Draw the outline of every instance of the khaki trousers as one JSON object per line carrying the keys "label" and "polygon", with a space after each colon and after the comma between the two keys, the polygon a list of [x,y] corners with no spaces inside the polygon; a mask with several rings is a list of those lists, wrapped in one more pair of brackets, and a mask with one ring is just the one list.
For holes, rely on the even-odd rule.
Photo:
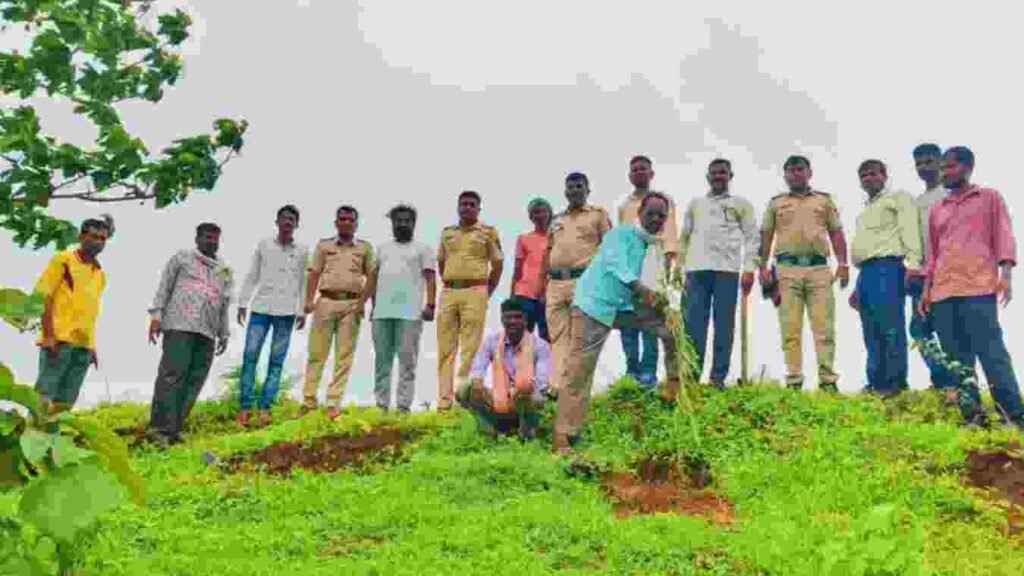
{"label": "khaki trousers", "polygon": [[570,344],[569,335],[571,309],[576,280],[550,280],[547,285],[546,298],[546,314],[551,355],[551,367],[548,386],[555,391],[560,390],[568,380],[568,361]]}
{"label": "khaki trousers", "polygon": [[782,340],[782,347],[787,368],[786,384],[796,387],[803,382],[802,363],[802,335],[804,311],[808,314],[813,335],[818,367],[819,384],[836,384],[838,377],[834,370],[835,350],[835,296],[833,288],[835,278],[830,268],[826,266],[807,267],[779,266],[776,269],[781,300],[778,310]]}
{"label": "khaki trousers", "polygon": [[347,300],[336,300],[320,297],[314,305],[308,343],[308,358],[305,372],[303,392],[305,406],[312,407],[316,405],[316,397],[323,371],[333,343],[334,351],[334,368],[327,389],[327,405],[332,406],[339,406],[348,380],[363,313],[359,308],[357,299]]}
{"label": "khaki trousers", "polygon": [[[454,379],[457,374],[460,386],[468,380],[473,358],[482,341],[486,316],[486,308],[489,297],[486,286],[457,289],[445,288],[441,296],[441,310],[437,319],[438,363],[438,409],[448,409],[455,400],[455,390]],[[460,359],[457,373],[455,369],[456,354]]]}

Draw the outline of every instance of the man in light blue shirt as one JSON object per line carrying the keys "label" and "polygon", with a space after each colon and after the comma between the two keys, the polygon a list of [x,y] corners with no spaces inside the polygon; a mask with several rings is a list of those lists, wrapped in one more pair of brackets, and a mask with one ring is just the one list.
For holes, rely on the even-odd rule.
{"label": "man in light blue shirt", "polygon": [[665,308],[668,300],[642,284],[641,270],[648,248],[657,241],[656,236],[667,220],[670,201],[659,192],[648,192],[639,207],[640,225],[631,224],[618,226],[605,235],[598,253],[577,282],[570,322],[569,382],[567,388],[559,393],[558,412],[552,447],[558,452],[564,454],[570,451],[571,438],[578,436],[588,406],[593,377],[602,348],[612,328],[629,327],[655,334],[665,346],[667,380],[661,392],[662,399],[673,400],[678,396],[680,386],[676,336],[666,325]]}

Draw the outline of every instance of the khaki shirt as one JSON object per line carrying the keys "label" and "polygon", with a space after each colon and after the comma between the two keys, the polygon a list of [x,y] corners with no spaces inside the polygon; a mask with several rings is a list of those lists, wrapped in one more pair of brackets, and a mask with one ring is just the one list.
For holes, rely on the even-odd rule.
{"label": "khaki shirt", "polygon": [[[680,254],[680,241],[679,220],[675,201],[669,194],[663,191],[657,191],[668,197],[670,202],[667,218],[661,231],[656,237],[662,244],[665,254]],[[620,201],[618,208],[618,224],[639,224],[639,208],[643,199],[643,195],[631,193]]]}
{"label": "khaki shirt", "polygon": [[319,289],[323,290],[361,293],[368,273],[373,270],[375,263],[373,249],[370,243],[360,239],[354,239],[344,243],[336,237],[321,239],[315,246],[311,270],[319,274]]}
{"label": "khaki shirt", "polygon": [[920,212],[907,192],[893,192],[883,188],[873,199],[868,199],[864,209],[857,219],[857,227],[851,246],[851,263],[858,267],[865,261],[877,258],[891,256],[904,257],[905,266],[912,269],[919,269],[922,264],[922,247],[919,218]]}
{"label": "khaki shirt", "polygon": [[809,193],[798,193],[788,192],[773,197],[769,202],[762,221],[762,231],[775,233],[775,254],[806,255],[816,255],[829,257],[831,243],[828,233],[842,229],[837,207],[829,194],[812,189]]}
{"label": "khaki shirt", "polygon": [[565,210],[556,216],[548,232],[549,268],[586,268],[598,250],[603,236],[612,226],[608,213],[604,208],[586,204],[580,210],[574,211]]}
{"label": "khaki shirt", "polygon": [[480,280],[489,278],[489,263],[503,261],[504,257],[501,247],[497,229],[478,221],[467,229],[455,224],[442,229],[440,244],[438,250],[438,260],[444,262],[443,280]]}

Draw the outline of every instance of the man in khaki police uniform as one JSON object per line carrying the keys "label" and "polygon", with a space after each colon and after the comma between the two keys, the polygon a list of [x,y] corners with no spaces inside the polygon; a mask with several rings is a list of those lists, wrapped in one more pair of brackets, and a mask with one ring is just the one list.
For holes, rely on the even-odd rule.
{"label": "man in khaki police uniform", "polygon": [[[802,333],[804,309],[809,313],[818,365],[819,387],[836,391],[838,376],[834,370],[835,346],[835,298],[832,285],[837,277],[840,281],[840,288],[845,289],[849,282],[849,273],[846,242],[836,205],[829,194],[812,189],[809,184],[812,173],[809,161],[804,156],[789,156],[784,165],[784,176],[790,191],[773,197],[765,211],[762,227],[760,279],[763,285],[771,282],[768,265],[774,239],[779,293],[781,298],[779,314],[783,350],[787,369],[786,385],[798,389],[803,386],[802,363]],[[829,244],[835,250],[838,267],[834,276],[828,265]]]}
{"label": "man in khaki police uniform", "polygon": [[487,304],[490,296],[496,288],[503,270],[503,254],[496,228],[478,220],[481,202],[479,194],[474,191],[464,191],[458,197],[459,224],[443,228],[438,253],[438,264],[444,287],[441,296],[440,313],[437,320],[438,348],[438,411],[450,410],[455,398],[454,372],[456,355],[461,355],[457,373],[460,386],[468,379],[473,358],[482,340]]}
{"label": "man in khaki police uniform", "polygon": [[546,310],[549,339],[552,350],[551,374],[548,384],[549,395],[555,396],[560,388],[568,381],[567,364],[569,345],[568,333],[571,309],[576,281],[586,269],[597,252],[604,234],[612,228],[610,217],[604,208],[587,204],[590,191],[586,174],[575,172],[568,175],[565,182],[565,195],[568,201],[568,208],[556,216],[549,230],[547,248],[542,270],[544,286],[542,293],[546,295]]}
{"label": "man in khaki police uniform", "polygon": [[304,312],[313,314],[308,347],[308,357],[304,381],[302,414],[317,408],[316,396],[323,370],[334,339],[334,369],[327,388],[328,416],[333,419],[340,413],[340,403],[351,368],[356,343],[368,293],[365,286],[368,275],[375,267],[371,243],[354,237],[358,222],[358,212],[354,207],[343,205],[336,212],[337,236],[320,240],[315,247],[307,285]]}

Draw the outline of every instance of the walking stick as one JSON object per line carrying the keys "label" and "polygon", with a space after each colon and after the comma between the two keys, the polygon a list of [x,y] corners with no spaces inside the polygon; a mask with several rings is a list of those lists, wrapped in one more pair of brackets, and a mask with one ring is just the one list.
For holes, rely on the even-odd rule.
{"label": "walking stick", "polygon": [[749,320],[748,294],[741,294],[741,381],[744,385],[749,384],[749,332],[748,328]]}

